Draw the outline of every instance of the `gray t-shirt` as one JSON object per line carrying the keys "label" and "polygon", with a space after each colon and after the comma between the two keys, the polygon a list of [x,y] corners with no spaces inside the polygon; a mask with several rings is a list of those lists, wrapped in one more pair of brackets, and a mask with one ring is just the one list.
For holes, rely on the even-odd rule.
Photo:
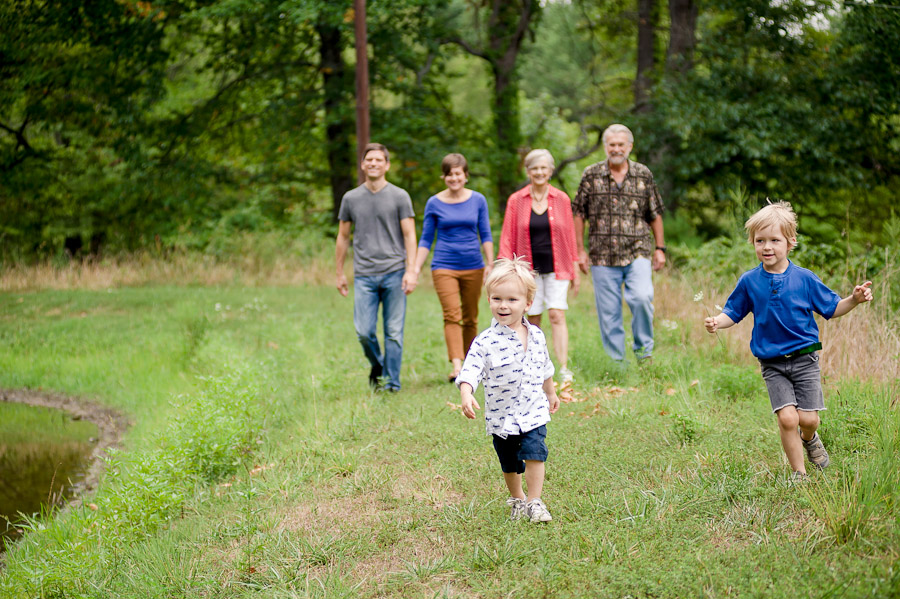
{"label": "gray t-shirt", "polygon": [[407,259],[400,222],[402,219],[415,217],[409,194],[404,190],[388,182],[385,187],[373,194],[364,184],[347,192],[342,199],[339,211],[339,220],[352,222],[354,226],[352,243],[354,275],[370,276],[388,273],[405,268]]}

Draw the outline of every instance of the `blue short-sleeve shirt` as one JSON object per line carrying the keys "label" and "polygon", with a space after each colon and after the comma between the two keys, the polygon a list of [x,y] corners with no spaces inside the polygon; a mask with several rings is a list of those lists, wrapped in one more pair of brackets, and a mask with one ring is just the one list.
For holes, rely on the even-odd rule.
{"label": "blue short-sleeve shirt", "polygon": [[749,313],[753,314],[754,322],[750,347],[754,356],[761,359],[769,359],[788,354],[809,346],[819,341],[819,331],[814,319],[814,311],[827,319],[831,318],[841,298],[809,270],[797,266],[790,261],[784,273],[770,273],[763,268],[762,264],[742,275],[722,311],[737,324]]}

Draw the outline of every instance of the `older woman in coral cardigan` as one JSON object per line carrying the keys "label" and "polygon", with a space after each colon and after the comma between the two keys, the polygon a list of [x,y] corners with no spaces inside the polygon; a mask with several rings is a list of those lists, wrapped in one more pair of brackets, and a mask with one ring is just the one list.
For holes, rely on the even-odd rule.
{"label": "older woman in coral cardigan", "polygon": [[567,295],[570,284],[575,295],[579,291],[578,260],[570,198],[562,191],[548,184],[556,166],[552,155],[546,149],[535,149],[525,156],[525,167],[530,183],[509,197],[501,234],[498,257],[502,258],[523,257],[529,261],[537,275],[537,292],[528,315],[530,323],[540,326],[542,313],[548,311],[556,357],[560,364],[560,377],[563,384],[572,382],[574,377],[568,366],[568,332],[565,313],[568,308]]}

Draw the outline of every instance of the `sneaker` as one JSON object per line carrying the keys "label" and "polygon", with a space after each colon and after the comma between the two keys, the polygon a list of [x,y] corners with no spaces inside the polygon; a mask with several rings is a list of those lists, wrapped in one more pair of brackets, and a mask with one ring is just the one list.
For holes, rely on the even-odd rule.
{"label": "sneaker", "polygon": [[560,369],[560,381],[562,385],[570,384],[574,382],[574,375],[570,369],[564,367]]}
{"label": "sneaker", "polygon": [[383,372],[383,367],[380,365],[375,365],[371,367],[369,375],[369,385],[374,388],[378,388],[380,383],[380,378]]}
{"label": "sneaker", "polygon": [[511,507],[510,520],[516,521],[527,517],[527,509],[525,500],[520,498],[510,497],[506,500],[507,505]]}
{"label": "sneaker", "polygon": [[553,519],[543,502],[539,499],[534,499],[526,504],[527,514],[531,521],[532,522],[548,522]]}
{"label": "sneaker", "polygon": [[809,460],[817,469],[824,470],[830,463],[829,455],[824,446],[817,432],[811,441],[806,441],[801,439]]}

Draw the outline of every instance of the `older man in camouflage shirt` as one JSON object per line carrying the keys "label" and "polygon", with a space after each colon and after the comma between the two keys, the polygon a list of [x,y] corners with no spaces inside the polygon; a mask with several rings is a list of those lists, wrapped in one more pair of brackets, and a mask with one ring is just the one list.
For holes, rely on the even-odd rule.
{"label": "older man in camouflage shirt", "polygon": [[[662,215],[664,206],[650,170],[644,165],[628,159],[633,143],[633,134],[625,125],[613,124],[604,131],[603,138],[607,159],[586,168],[572,206],[581,268],[587,274],[589,259],[604,350],[616,361],[624,360],[625,342],[622,308],[622,289],[624,284],[624,298],[631,311],[635,354],[639,360],[651,357],[653,347],[653,297],[652,270],[659,270],[666,261]],[[589,252],[584,251],[583,242],[585,222],[589,227]]]}

